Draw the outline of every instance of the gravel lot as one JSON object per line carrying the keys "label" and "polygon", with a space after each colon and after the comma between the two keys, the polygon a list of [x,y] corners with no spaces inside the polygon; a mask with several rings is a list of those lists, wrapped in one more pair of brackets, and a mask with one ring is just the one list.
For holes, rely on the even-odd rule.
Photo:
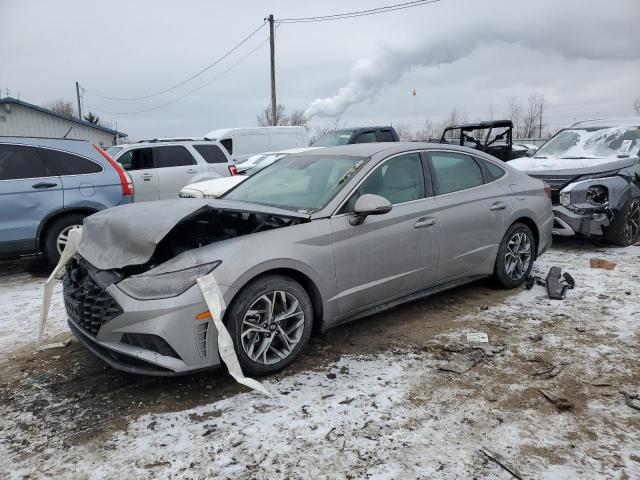
{"label": "gravel lot", "polygon": [[[264,379],[268,387],[279,394],[271,400],[234,383],[223,370],[174,379],[145,378],[114,372],[73,341],[68,346],[35,354],[33,350],[44,272],[36,260],[0,263],[0,456],[1,478],[431,478],[513,478],[504,466],[527,478],[640,478],[640,411],[626,404],[625,395],[640,395],[640,300],[640,246],[619,249],[561,240],[534,267],[542,277],[553,264],[574,275],[577,284],[564,301],[548,301],[544,287],[511,291],[497,290],[487,280],[422,300],[335,329],[313,339],[302,359],[286,372]],[[68,338],[59,286],[55,289],[48,340]],[[589,268],[592,256],[619,262],[613,271]],[[468,343],[467,332],[486,332],[490,343]],[[556,407],[541,391],[553,400],[567,399]]]}

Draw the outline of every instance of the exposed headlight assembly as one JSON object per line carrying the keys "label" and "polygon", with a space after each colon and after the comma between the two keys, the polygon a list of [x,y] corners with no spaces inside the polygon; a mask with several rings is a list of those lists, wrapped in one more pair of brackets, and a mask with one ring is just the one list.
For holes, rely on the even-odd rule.
{"label": "exposed headlight assembly", "polygon": [[197,278],[209,273],[222,263],[220,260],[210,263],[175,271],[157,274],[149,274],[147,273],[130,277],[116,284],[122,291],[133,298],[141,300],[150,300],[174,297],[182,294],[196,283]]}
{"label": "exposed headlight assembly", "polygon": [[593,185],[587,188],[587,202],[593,205],[600,206],[606,206],[608,203],[608,190],[605,186],[599,185]]}
{"label": "exposed headlight assembly", "polygon": [[565,206],[565,207],[570,205],[571,203],[571,195],[570,191],[564,192],[566,191],[562,191],[559,195],[559,201],[561,205]]}

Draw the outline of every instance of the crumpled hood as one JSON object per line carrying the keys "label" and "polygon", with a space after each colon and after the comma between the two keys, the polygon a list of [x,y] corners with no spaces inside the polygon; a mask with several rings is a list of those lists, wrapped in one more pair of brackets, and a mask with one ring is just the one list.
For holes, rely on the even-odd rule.
{"label": "crumpled hood", "polygon": [[170,199],[164,200],[129,204],[116,207],[99,212],[84,219],[83,234],[77,253],[98,269],[114,269],[132,265],[144,264],[151,258],[159,242],[182,220],[203,209],[211,208],[224,210],[262,213],[308,219],[309,215],[282,209],[233,201],[196,199]]}
{"label": "crumpled hood", "polygon": [[510,160],[507,164],[527,174],[538,176],[539,175],[578,175],[594,174],[609,171],[616,170],[630,166],[639,161],[638,157],[623,158],[613,157],[602,158],[574,159],[550,157],[545,158],[527,157]]}

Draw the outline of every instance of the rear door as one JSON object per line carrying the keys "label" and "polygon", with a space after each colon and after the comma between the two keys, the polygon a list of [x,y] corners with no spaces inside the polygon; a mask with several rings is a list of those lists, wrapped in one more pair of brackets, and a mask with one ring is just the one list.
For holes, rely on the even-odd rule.
{"label": "rear door", "polygon": [[230,175],[229,167],[230,163],[229,159],[218,145],[211,143],[206,144],[193,144],[192,146],[203,159],[207,164],[201,168],[204,178],[211,179]]}
{"label": "rear door", "polygon": [[477,269],[485,270],[490,267],[504,232],[504,215],[510,204],[504,191],[495,183],[486,183],[482,167],[472,156],[450,151],[430,151],[428,155],[438,208],[437,217],[441,230],[441,244],[437,276],[439,280],[447,280],[462,276]]}
{"label": "rear door", "polygon": [[[340,314],[345,314],[419,289],[433,280],[437,264],[438,226],[432,219],[432,212],[435,206],[433,198],[428,198],[429,190],[426,185],[420,153],[407,153],[387,159],[373,170],[359,186],[336,216],[331,219],[339,308]],[[368,216],[360,225],[354,226],[349,223],[357,197],[366,193],[379,195],[388,199],[394,205],[390,213]]]}
{"label": "rear door", "polygon": [[159,199],[176,198],[181,188],[196,181],[201,169],[187,148],[181,145],[167,145],[165,146],[158,146],[153,148],[155,162],[158,166]]}
{"label": "rear door", "polygon": [[382,142],[395,142],[396,140],[393,133],[390,129],[380,129],[378,132],[379,141]]}
{"label": "rear door", "polygon": [[61,179],[47,168],[38,147],[9,144],[0,144],[0,255],[31,252],[35,250],[38,229],[43,219],[51,212],[63,208],[63,192]]}
{"label": "rear door", "polygon": [[158,176],[158,168],[151,147],[143,147],[128,150],[120,155],[116,159],[129,174],[133,180],[135,195],[135,201],[139,202],[155,200],[159,199]]}

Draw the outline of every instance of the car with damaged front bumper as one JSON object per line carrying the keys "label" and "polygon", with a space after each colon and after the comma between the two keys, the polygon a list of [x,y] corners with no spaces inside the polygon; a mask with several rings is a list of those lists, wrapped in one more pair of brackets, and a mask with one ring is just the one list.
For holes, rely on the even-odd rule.
{"label": "car with damaged front bumper", "polygon": [[640,118],[632,119],[616,119],[578,122],[556,134],[530,158],[523,158],[511,161],[510,165],[549,184],[552,190],[552,200],[555,219],[553,233],[560,236],[580,235],[600,238],[614,245],[625,246],[637,243],[640,238]]}
{"label": "car with damaged front bumper", "polygon": [[[232,338],[239,362],[246,373],[257,375],[278,371],[299,356],[314,329],[321,330],[409,301],[492,275],[505,288],[523,284],[536,258],[550,246],[553,217],[544,185],[486,154],[462,147],[419,143],[394,144],[374,143],[338,147],[286,157],[253,175],[219,199],[174,199],[117,207],[86,219],[77,253],[65,268],[63,293],[70,327],[82,344],[113,367],[134,373],[173,375],[220,365],[214,316],[223,321]],[[220,292],[212,312],[197,280],[210,274]]]}

